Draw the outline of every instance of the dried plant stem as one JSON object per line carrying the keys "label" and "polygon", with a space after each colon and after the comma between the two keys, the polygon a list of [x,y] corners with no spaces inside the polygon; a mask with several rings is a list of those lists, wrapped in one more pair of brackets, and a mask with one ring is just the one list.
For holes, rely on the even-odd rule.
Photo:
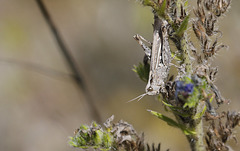
{"label": "dried plant stem", "polygon": [[42,0],[36,0],[38,6],[42,14],[52,33],[60,49],[60,50],[64,57],[66,61],[66,62],[73,73],[73,79],[75,82],[78,88],[84,92],[85,96],[93,117],[96,121],[101,122],[100,114],[99,113],[96,107],[86,86],[82,77],[83,77],[80,72],[74,59],[70,52],[67,48],[62,39],[57,28],[47,10]]}

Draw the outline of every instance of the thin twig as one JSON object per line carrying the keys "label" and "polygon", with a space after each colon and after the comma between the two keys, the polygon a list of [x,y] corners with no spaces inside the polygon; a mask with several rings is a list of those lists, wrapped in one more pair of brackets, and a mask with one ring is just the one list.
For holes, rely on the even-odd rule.
{"label": "thin twig", "polygon": [[72,55],[71,55],[69,50],[68,50],[61,37],[58,30],[46,8],[42,0],[36,0],[38,6],[41,11],[41,12],[51,31],[60,49],[60,50],[64,57],[66,61],[66,62],[73,73],[73,78],[79,88],[79,89],[83,91],[86,97],[87,101],[88,104],[91,109],[91,112],[93,116],[93,118],[99,122],[101,122],[100,114],[95,106],[90,94],[89,91],[88,91],[81,74]]}
{"label": "thin twig", "polygon": [[49,77],[52,78],[56,79],[57,78],[66,78],[64,79],[71,77],[72,79],[74,75],[70,73],[71,74],[67,73],[57,70],[47,67],[30,62],[26,62],[24,61],[18,60],[11,58],[4,58],[0,57],[0,63],[2,63],[14,66],[23,68],[34,71],[38,73]]}

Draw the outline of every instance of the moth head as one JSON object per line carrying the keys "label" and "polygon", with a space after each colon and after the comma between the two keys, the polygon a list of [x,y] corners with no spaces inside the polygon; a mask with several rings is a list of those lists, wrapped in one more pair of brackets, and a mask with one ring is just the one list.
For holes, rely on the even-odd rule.
{"label": "moth head", "polygon": [[164,84],[164,82],[160,76],[159,78],[154,80],[151,76],[150,78],[152,80],[149,80],[146,86],[145,91],[147,95],[157,95],[162,91]]}
{"label": "moth head", "polygon": [[156,95],[160,93],[160,91],[161,87],[159,86],[150,85],[148,86],[147,84],[146,90],[146,94],[149,95]]}

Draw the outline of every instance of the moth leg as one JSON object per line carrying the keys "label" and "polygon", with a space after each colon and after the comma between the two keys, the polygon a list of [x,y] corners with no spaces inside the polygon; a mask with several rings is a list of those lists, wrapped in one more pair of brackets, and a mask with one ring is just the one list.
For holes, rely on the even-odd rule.
{"label": "moth leg", "polygon": [[[152,45],[153,44],[141,36],[137,34],[138,35],[133,36],[133,37],[139,44],[144,50],[145,53],[150,60],[151,54],[151,48],[150,48]],[[144,42],[145,42],[151,45],[150,47],[145,45]]]}

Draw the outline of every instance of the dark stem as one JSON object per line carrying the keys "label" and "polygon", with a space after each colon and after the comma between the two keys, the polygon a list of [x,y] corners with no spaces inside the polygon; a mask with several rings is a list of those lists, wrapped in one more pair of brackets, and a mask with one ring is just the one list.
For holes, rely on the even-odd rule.
{"label": "dark stem", "polygon": [[87,100],[87,104],[88,104],[91,110],[92,115],[96,121],[101,122],[100,114],[95,106],[90,94],[86,87],[86,86],[82,77],[83,77],[80,72],[73,57],[70,53],[63,41],[56,26],[53,21],[44,4],[42,1],[43,0],[36,0],[38,6],[41,12],[51,31],[60,49],[60,50],[73,74],[73,79],[77,85],[79,89],[83,91]]}

